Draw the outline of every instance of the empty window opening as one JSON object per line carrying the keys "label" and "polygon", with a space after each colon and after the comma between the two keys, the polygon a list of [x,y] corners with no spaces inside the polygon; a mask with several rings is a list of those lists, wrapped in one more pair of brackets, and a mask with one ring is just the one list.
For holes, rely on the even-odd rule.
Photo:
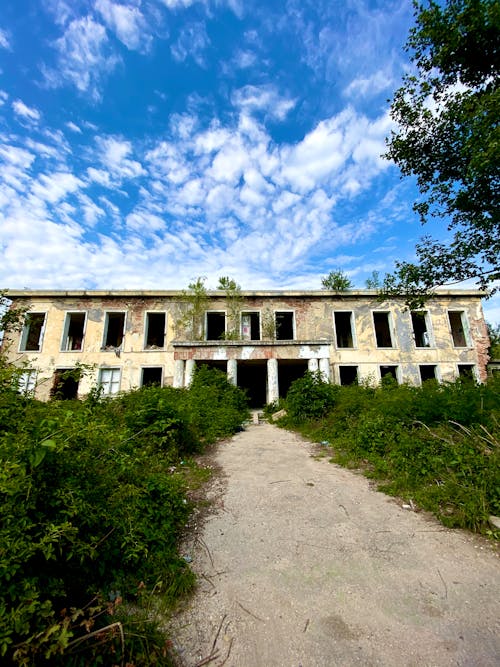
{"label": "empty window opening", "polygon": [[335,312],[334,315],[336,338],[336,343],[338,348],[350,348],[354,347],[354,341],[352,323],[352,312]]}
{"label": "empty window opening", "polygon": [[436,380],[437,378],[436,369],[436,365],[420,365],[419,368],[420,378],[422,383],[429,380]]}
{"label": "empty window opening", "polygon": [[99,378],[98,382],[103,396],[107,396],[114,395],[118,393],[120,389],[120,384],[121,370],[118,368],[102,368],[99,372]]}
{"label": "empty window opening", "polygon": [[160,386],[162,385],[162,379],[163,371],[162,367],[144,367],[142,370],[141,386],[151,386],[155,385]]}
{"label": "empty window opening", "polygon": [[79,382],[79,372],[77,368],[73,368],[71,369],[57,369],[54,374],[54,379],[52,388],[50,392],[51,398],[58,400],[71,400],[77,398]]}
{"label": "empty window opening", "polygon": [[151,312],[146,314],[145,348],[148,349],[163,348],[165,343],[165,333],[166,317],[165,313],[155,313]]}
{"label": "empty window opening", "polygon": [[454,346],[457,347],[467,347],[467,341],[464,322],[464,311],[449,311],[448,314],[452,337]]}
{"label": "empty window opening", "polygon": [[381,365],[380,368],[380,372],[381,380],[384,381],[384,378],[387,382],[391,378],[398,383],[397,369],[399,368],[397,366],[387,365]]}
{"label": "empty window opening", "polygon": [[389,313],[387,312],[374,312],[373,315],[377,347],[393,347],[393,345],[390,328]]}
{"label": "empty window opening", "polygon": [[62,347],[62,351],[81,351],[83,347],[83,342],[86,316],[85,313],[67,313],[66,318]]}
{"label": "empty window opening", "polygon": [[44,313],[35,312],[26,314],[25,322],[21,338],[21,342],[20,351],[40,351],[41,347],[46,314]]}
{"label": "empty window opening", "polygon": [[464,379],[475,380],[474,369],[475,368],[473,364],[458,364],[458,371],[459,377]]}
{"label": "empty window opening", "polygon": [[33,396],[35,391],[36,386],[36,382],[37,372],[32,369],[27,369],[22,371],[18,377],[17,383],[18,387],[18,392],[24,395]]}
{"label": "empty window opening", "polygon": [[206,340],[220,340],[225,337],[226,327],[226,316],[224,312],[206,312]]}
{"label": "empty window opening", "polygon": [[289,311],[284,312],[276,312],[275,317],[276,339],[279,340],[294,340],[294,313]]}
{"label": "empty window opening", "polygon": [[125,320],[125,313],[121,312],[106,312],[106,318],[104,342],[104,348],[117,348],[121,347],[123,340]]}
{"label": "empty window opening", "polygon": [[414,338],[416,347],[430,347],[430,338],[427,323],[427,312],[416,311],[411,313]]}
{"label": "empty window opening", "polygon": [[358,380],[358,366],[339,366],[339,377],[341,385],[350,385],[357,384]]}
{"label": "empty window opening", "polygon": [[251,312],[247,313],[242,313],[241,318],[241,335],[243,340],[260,340],[260,314],[257,312]]}

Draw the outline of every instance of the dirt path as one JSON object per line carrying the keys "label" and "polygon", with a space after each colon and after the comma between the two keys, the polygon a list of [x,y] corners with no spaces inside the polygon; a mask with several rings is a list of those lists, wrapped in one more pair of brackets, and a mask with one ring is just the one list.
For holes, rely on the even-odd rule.
{"label": "dirt path", "polygon": [[184,547],[200,577],[199,591],[173,623],[181,664],[189,667],[204,664],[232,667],[346,667],[352,665],[393,667],[428,666],[498,667],[500,663],[500,562],[489,546],[465,532],[447,530],[433,520],[400,507],[395,500],[373,490],[365,478],[311,456],[312,446],[297,436],[267,424],[254,425],[218,447],[215,459],[224,474],[211,490],[216,509]]}

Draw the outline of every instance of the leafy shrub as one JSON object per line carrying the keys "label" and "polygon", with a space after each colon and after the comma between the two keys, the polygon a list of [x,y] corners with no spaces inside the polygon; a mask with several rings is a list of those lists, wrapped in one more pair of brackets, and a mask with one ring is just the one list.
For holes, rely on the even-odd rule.
{"label": "leafy shrub", "polygon": [[169,664],[164,637],[142,608],[151,602],[151,591],[161,589],[162,601],[168,606],[194,586],[194,576],[177,552],[177,542],[191,509],[186,497],[186,477],[179,459],[201,448],[203,443],[235,431],[247,414],[244,394],[215,374],[200,370],[189,390],[149,387],[102,401],[94,391],[87,401],[54,401],[44,403],[20,396],[7,387],[0,391],[0,562],[0,660],[3,664],[26,665],[109,665],[127,661],[137,666]]}
{"label": "leafy shrub", "polygon": [[336,386],[324,381],[320,372],[313,372],[307,371],[303,377],[293,382],[288,392],[286,399],[287,418],[285,423],[299,424],[307,420],[311,420],[318,419],[326,414],[334,405],[338,391]]}

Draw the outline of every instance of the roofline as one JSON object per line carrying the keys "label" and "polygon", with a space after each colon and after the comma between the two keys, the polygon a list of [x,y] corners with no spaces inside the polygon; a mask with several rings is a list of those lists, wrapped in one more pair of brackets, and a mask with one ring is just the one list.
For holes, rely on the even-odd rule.
{"label": "roofline", "polygon": [[[56,290],[29,290],[5,289],[6,298],[19,298],[23,299],[39,297],[48,297],[63,298],[67,297],[78,298],[86,297],[90,298],[107,297],[179,297],[187,290]],[[336,291],[321,289],[319,290],[241,290],[241,296],[246,297],[307,297],[311,298],[328,297],[334,297],[351,298],[363,296],[371,297],[379,295],[377,289],[355,289],[343,291]],[[486,297],[487,293],[479,289],[435,289],[429,300],[435,296],[439,297],[454,296],[460,297],[469,296],[480,298]],[[226,297],[226,293],[221,290],[207,290],[207,297]],[[405,299],[405,294],[394,297],[387,297],[387,300]]]}

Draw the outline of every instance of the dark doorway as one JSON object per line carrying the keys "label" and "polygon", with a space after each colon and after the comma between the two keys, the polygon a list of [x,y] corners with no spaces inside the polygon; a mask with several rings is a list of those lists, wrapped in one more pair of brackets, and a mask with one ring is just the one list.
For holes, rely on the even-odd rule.
{"label": "dark doorway", "polygon": [[267,375],[267,360],[253,360],[251,361],[238,361],[237,372],[237,383],[240,388],[246,390],[250,407],[257,408],[263,407],[267,401],[267,393],[266,389]]}
{"label": "dark doorway", "polygon": [[216,368],[222,372],[227,373],[227,361],[221,360],[196,360],[196,367],[206,366],[210,368]]}
{"label": "dark doorway", "polygon": [[292,383],[296,380],[304,376],[308,368],[308,362],[305,360],[278,360],[278,372],[279,394],[280,397],[285,397]]}

